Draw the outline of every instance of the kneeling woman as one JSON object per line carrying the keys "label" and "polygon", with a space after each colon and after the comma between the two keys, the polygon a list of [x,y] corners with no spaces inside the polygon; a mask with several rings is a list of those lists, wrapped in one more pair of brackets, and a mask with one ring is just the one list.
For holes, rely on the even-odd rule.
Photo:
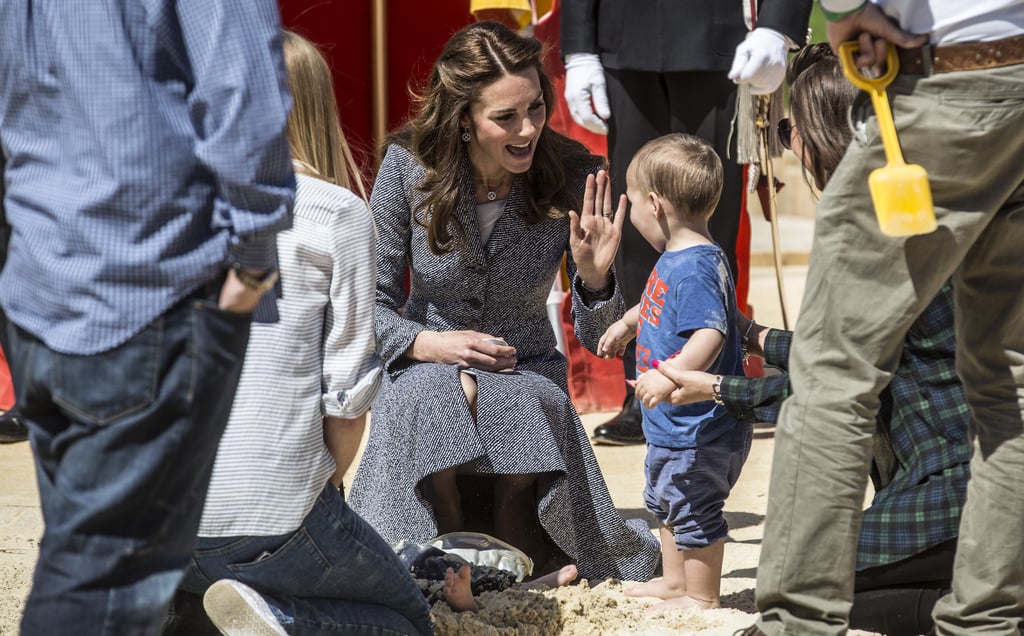
{"label": "kneeling woman", "polygon": [[623,222],[622,215],[595,213],[611,207],[606,174],[596,174],[604,161],[546,126],[554,92],[541,67],[541,44],[493,22],[468,25],[451,38],[437,62],[412,122],[392,138],[370,198],[378,232],[378,284],[375,322],[380,356],[388,373],[374,407],[369,442],[353,484],[350,502],[388,541],[425,540],[441,533],[465,529],[477,504],[464,499],[464,474],[486,483],[491,514],[482,527],[531,555],[539,573],[553,568],[561,553],[577,563],[582,577],[649,579],[658,561],[658,546],[644,524],[627,525],[616,511],[579,418],[567,396],[566,365],[547,317],[546,299],[564,256],[572,286],[576,334],[592,351],[604,329],[622,315],[624,306],[611,269]]}
{"label": "kneeling woman", "polygon": [[[872,503],[864,512],[858,544],[850,627],[895,636],[911,636],[932,631],[932,607],[950,588],[961,510],[966,494],[970,454],[968,438],[969,407],[956,370],[953,288],[948,281],[908,330],[895,374],[881,397],[871,476],[876,491]],[[819,188],[824,188],[854,135],[845,122],[858,91],[842,75],[840,63],[825,43],[809,45],[792,59],[789,72],[792,127],[780,126],[783,144],[792,147]],[[758,378],[713,376],[702,372],[676,371],[670,362],[656,368],[679,386],[670,399],[677,404],[718,399],[738,421],[775,422],[783,401],[790,393],[788,366],[791,332],[766,328],[741,318],[738,327],[751,351],[784,373]],[[636,397],[646,405],[647,397],[639,390]]]}

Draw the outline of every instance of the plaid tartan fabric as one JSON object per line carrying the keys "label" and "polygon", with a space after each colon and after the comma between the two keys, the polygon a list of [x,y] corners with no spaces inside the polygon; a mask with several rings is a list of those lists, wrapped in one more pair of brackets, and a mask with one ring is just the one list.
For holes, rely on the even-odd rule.
{"label": "plaid tartan fabric", "polygon": [[761,422],[775,422],[778,417],[782,402],[790,393],[789,379],[786,370],[790,344],[792,339],[792,332],[772,328],[767,334],[763,349],[765,364],[784,371],[780,374],[756,378],[738,377],[724,377],[721,384],[720,393],[728,411],[738,421]]}
{"label": "plaid tartan fabric", "polygon": [[857,569],[861,570],[898,561],[957,536],[961,511],[966,492],[970,451],[967,435],[970,414],[964,390],[956,373],[954,356],[955,346],[953,296],[951,284],[947,282],[907,333],[900,362],[883,400],[879,421],[880,434],[888,436],[893,458],[891,473],[876,475],[882,483],[864,517],[858,548]]}
{"label": "plaid tartan fabric", "polygon": [[[963,388],[956,374],[952,286],[948,281],[907,333],[899,365],[888,388],[882,393],[872,479],[877,492],[863,519],[857,555],[858,571],[899,561],[957,536],[962,505],[965,497],[970,451],[967,435],[970,414]],[[758,378],[728,377],[723,379],[720,392],[728,410],[739,421],[776,422],[783,400],[791,393],[787,374]],[[764,350],[766,364],[786,370],[792,333],[773,329],[767,334]]]}

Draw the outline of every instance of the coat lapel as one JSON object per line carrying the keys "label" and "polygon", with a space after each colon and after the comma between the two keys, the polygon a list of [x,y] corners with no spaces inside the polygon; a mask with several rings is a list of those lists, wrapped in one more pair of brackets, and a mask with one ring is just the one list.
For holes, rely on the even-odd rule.
{"label": "coat lapel", "polygon": [[524,175],[518,175],[514,180],[505,204],[504,210],[494,226],[492,233],[485,247],[485,254],[489,259],[505,249],[520,242],[528,232],[528,225],[517,212],[525,209]]}
{"label": "coat lapel", "polygon": [[462,182],[461,195],[455,213],[456,218],[464,230],[466,239],[464,248],[466,256],[474,260],[483,260],[484,254],[476,211],[475,194],[472,176],[468,163],[468,159],[464,159],[460,167],[461,178]]}

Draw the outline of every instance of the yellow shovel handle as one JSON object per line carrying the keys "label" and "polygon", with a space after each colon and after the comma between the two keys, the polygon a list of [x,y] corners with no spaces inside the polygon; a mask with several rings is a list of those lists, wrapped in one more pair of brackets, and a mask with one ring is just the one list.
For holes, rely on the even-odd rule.
{"label": "yellow shovel handle", "polygon": [[860,49],[858,41],[848,41],[841,44],[838,51],[844,74],[851,83],[870,94],[878,122],[888,164],[901,165],[905,163],[901,153],[897,133],[885,89],[893,80],[899,71],[899,61],[896,48],[892,43],[888,44],[886,63],[886,72],[878,78],[867,78],[854,63],[853,57]]}
{"label": "yellow shovel handle", "polygon": [[892,43],[888,44],[886,60],[886,72],[878,78],[867,78],[855,64],[853,57],[860,49],[859,43],[855,40],[841,43],[838,51],[844,74],[852,84],[866,91],[878,90],[882,91],[893,81],[899,70],[899,60],[896,48]]}

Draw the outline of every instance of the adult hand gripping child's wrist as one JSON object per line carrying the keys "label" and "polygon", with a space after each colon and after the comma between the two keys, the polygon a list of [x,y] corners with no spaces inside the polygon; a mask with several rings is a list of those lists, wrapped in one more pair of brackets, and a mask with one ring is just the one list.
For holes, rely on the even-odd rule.
{"label": "adult hand gripping child's wrist", "polygon": [[634,385],[636,398],[647,408],[652,408],[661,402],[668,400],[671,394],[676,388],[675,384],[656,369],[652,368],[640,375]]}
{"label": "adult hand gripping child's wrist", "polygon": [[714,399],[713,387],[716,376],[707,372],[692,370],[683,370],[677,369],[672,365],[656,360],[652,362],[652,367],[675,384],[677,388],[670,394],[668,400],[674,405],[680,405],[712,400]]}

